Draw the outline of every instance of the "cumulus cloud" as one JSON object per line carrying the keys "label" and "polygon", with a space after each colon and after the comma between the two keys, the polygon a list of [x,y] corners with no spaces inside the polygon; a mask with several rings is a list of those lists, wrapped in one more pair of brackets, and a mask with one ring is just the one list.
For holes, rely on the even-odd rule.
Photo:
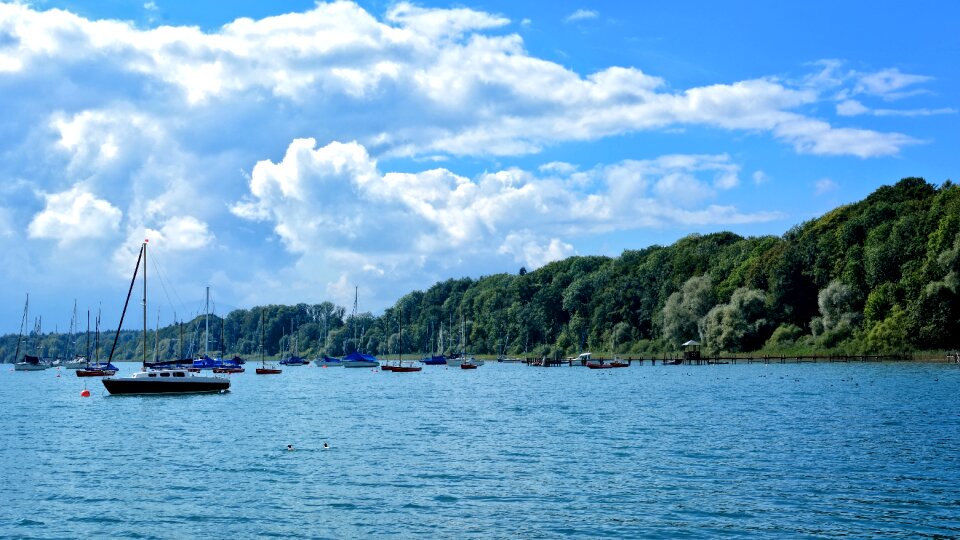
{"label": "cumulus cloud", "polygon": [[314,139],[293,140],[281,162],[261,161],[252,169],[247,196],[230,208],[236,215],[246,220],[268,222],[289,251],[304,256],[325,253],[327,268],[339,275],[369,268],[379,273],[418,272],[428,260],[456,267],[485,253],[499,253],[532,268],[573,253],[571,237],[674,223],[723,224],[765,221],[780,217],[774,213],[743,213],[730,206],[703,205],[721,190],[736,187],[740,168],[725,155],[669,155],[651,160],[630,160],[581,172],[575,168],[552,162],[538,174],[513,167],[468,178],[442,168],[413,173],[383,172],[361,144],[335,142],[319,147]]}
{"label": "cumulus cloud", "polygon": [[[487,33],[510,23],[507,18],[471,9],[428,9],[400,2],[381,21],[352,2],[319,3],[309,11],[254,20],[241,18],[209,33],[195,27],[139,28],[121,21],[94,21],[60,10],[38,11],[24,4],[0,4],[0,27],[7,37],[0,46],[0,67],[17,81],[52,92],[69,80],[84,99],[72,97],[63,102],[87,110],[133,104],[152,111],[170,125],[189,126],[205,134],[219,127],[222,143],[239,145],[222,126],[238,116],[261,121],[289,138],[306,132],[329,140],[357,140],[379,155],[512,155],[536,152],[547,145],[688,125],[765,132],[794,146],[798,152],[869,157],[894,154],[915,140],[905,135],[853,128],[837,128],[804,115],[801,109],[817,102],[823,84],[794,87],[770,77],[673,91],[659,78],[634,67],[612,67],[584,76],[555,63],[528,54],[520,36]],[[888,70],[872,74],[860,74],[853,91],[893,97],[928,78]],[[838,138],[855,139],[852,150],[833,144]],[[819,128],[798,134],[797,123],[816,123]],[[579,19],[596,14],[582,9],[572,15]],[[118,101],[118,84],[125,94]]]}
{"label": "cumulus cloud", "polygon": [[63,243],[80,239],[101,238],[116,231],[123,213],[107,201],[96,197],[81,186],[76,186],[70,190],[58,193],[43,195],[46,202],[44,210],[34,216],[28,227],[28,233],[31,238],[53,239]]}

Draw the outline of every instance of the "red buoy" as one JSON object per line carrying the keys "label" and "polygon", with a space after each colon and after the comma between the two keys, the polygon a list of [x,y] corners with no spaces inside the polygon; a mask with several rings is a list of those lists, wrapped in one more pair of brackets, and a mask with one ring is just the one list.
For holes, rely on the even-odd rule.
{"label": "red buoy", "polygon": [[90,397],[91,394],[89,390],[87,389],[83,389],[80,394],[81,397]]}

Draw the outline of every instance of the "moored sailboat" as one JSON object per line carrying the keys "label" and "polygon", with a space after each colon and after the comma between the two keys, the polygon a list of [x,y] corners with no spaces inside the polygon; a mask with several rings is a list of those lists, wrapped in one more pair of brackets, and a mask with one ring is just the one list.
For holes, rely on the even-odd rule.
{"label": "moored sailboat", "polygon": [[112,395],[178,394],[222,392],[229,390],[231,384],[228,378],[218,377],[199,376],[185,369],[161,369],[147,370],[146,349],[147,345],[146,334],[147,285],[146,276],[147,240],[141,246],[134,273],[108,360],[108,364],[112,362],[123,321],[141,262],[143,263],[143,345],[142,370],[127,377],[101,379],[105,388]]}
{"label": "moored sailboat", "polygon": [[268,366],[265,362],[263,339],[263,330],[264,322],[263,311],[261,308],[260,327],[260,349],[261,367],[255,368],[255,373],[259,375],[276,374],[281,374],[282,370],[272,366]]}

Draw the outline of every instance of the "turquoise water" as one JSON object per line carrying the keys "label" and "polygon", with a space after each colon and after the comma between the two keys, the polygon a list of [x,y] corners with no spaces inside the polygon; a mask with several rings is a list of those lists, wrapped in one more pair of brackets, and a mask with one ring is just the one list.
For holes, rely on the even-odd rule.
{"label": "turquoise water", "polygon": [[[0,371],[0,486],[0,536],[34,538],[352,537],[499,538],[931,537],[960,537],[960,367],[954,365],[836,364],[632,367],[628,369],[539,368],[490,363],[473,372],[432,366],[413,374],[312,367],[288,368],[279,376],[233,375],[233,390],[228,394],[169,397],[109,397],[98,380],[86,379],[94,395],[80,398],[84,382],[70,373]],[[123,374],[137,366],[123,363]]]}

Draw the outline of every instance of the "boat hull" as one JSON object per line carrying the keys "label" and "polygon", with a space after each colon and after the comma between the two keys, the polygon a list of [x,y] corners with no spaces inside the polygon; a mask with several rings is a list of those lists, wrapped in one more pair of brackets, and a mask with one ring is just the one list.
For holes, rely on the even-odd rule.
{"label": "boat hull", "polygon": [[114,379],[109,378],[101,380],[107,391],[112,395],[135,395],[168,394],[217,393],[229,390],[230,381],[222,378],[212,377],[190,377],[179,380],[173,379],[118,378]]}
{"label": "boat hull", "polygon": [[410,372],[417,372],[422,370],[422,367],[410,366],[394,366],[390,371],[403,373]]}
{"label": "boat hull", "polygon": [[275,374],[281,374],[283,370],[272,368],[256,368],[255,373],[260,375]]}
{"label": "boat hull", "polygon": [[244,373],[246,369],[237,367],[223,367],[219,368],[214,368],[213,371],[214,373],[221,374]]}
{"label": "boat hull", "polygon": [[24,363],[16,363],[14,366],[15,371],[39,371],[48,369],[52,367],[51,365],[43,364],[38,364]]}
{"label": "boat hull", "polygon": [[380,366],[379,362],[371,361],[343,361],[341,365],[345,368],[371,368]]}
{"label": "boat hull", "polygon": [[75,372],[78,377],[95,377],[112,376],[116,374],[116,370],[90,369],[79,369]]}
{"label": "boat hull", "polygon": [[476,364],[466,363],[461,363],[460,366],[461,369],[476,369],[480,366]]}

